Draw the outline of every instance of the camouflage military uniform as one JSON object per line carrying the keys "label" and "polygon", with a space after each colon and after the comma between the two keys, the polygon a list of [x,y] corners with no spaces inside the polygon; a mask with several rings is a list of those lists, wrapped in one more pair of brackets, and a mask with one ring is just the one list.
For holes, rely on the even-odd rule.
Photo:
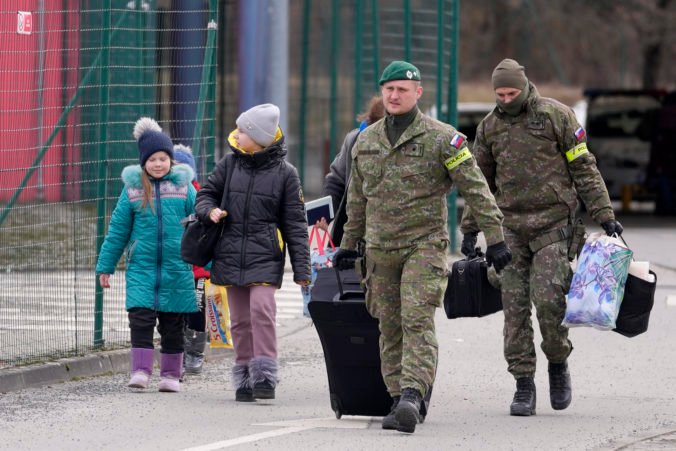
{"label": "camouflage military uniform", "polygon": [[[596,165],[595,157],[587,150],[585,133],[568,107],[552,99],[540,97],[533,83],[523,112],[517,116],[508,115],[497,108],[486,116],[478,126],[473,153],[487,180],[504,215],[504,228],[506,241],[513,254],[513,260],[502,272],[502,298],[505,317],[504,334],[504,351],[509,370],[515,377],[534,376],[536,357],[531,319],[531,303],[535,305],[538,322],[543,339],[541,347],[550,363],[564,362],[572,350],[567,328],[561,326],[565,310],[565,296],[568,290],[572,273],[568,258],[568,240],[554,242],[533,253],[528,245],[549,232],[566,227],[578,206],[577,195],[581,197],[593,219],[599,224],[615,218],[605,185]],[[465,209],[460,229],[465,233],[480,230],[474,218],[474,209],[470,207]]]}
{"label": "camouflage military uniform", "polygon": [[383,378],[390,394],[397,397],[403,388],[415,388],[424,396],[435,379],[438,350],[434,321],[435,309],[440,305],[447,282],[448,239],[446,194],[454,182],[477,213],[477,219],[491,244],[503,241],[501,224],[502,216],[480,170],[466,145],[463,136],[450,126],[419,113],[393,146],[388,142],[384,118],[363,131],[352,150],[352,175],[348,190],[347,221],[344,230],[342,248],[355,250],[360,239],[366,241],[367,289],[367,307],[371,315],[379,319],[381,336],[380,341]]}

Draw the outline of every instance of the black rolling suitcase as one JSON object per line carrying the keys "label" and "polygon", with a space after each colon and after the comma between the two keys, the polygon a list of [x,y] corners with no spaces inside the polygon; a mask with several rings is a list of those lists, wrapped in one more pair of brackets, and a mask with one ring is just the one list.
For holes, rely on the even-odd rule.
{"label": "black rolling suitcase", "polygon": [[444,298],[444,307],[447,318],[452,319],[462,317],[481,317],[502,310],[501,294],[500,289],[494,287],[489,283],[487,273],[487,263],[482,253],[478,252],[476,256],[459,260],[454,263],[448,278],[448,283]]}
{"label": "black rolling suitcase", "polygon": [[[338,419],[343,415],[386,416],[389,412],[392,402],[382,379],[380,366],[378,321],[369,314],[366,308],[364,294],[358,277],[354,269],[340,270],[333,268],[326,268],[318,271],[308,308],[321,342],[324,354],[328,377],[331,407]],[[431,394],[431,388],[420,410],[424,419]]]}

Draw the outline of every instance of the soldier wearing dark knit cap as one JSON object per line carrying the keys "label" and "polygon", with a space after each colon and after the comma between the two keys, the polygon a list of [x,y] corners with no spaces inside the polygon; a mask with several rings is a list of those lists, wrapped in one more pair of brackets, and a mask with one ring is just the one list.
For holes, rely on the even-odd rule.
{"label": "soldier wearing dark knit cap", "polygon": [[[570,263],[578,253],[578,242],[585,231],[575,218],[579,196],[592,217],[609,235],[622,233],[622,227],[615,217],[604,182],[597,168],[595,159],[587,147],[585,130],[580,125],[571,109],[556,100],[540,96],[535,86],[526,76],[524,67],[512,59],[503,59],[492,72],[492,82],[496,97],[496,108],[484,118],[478,126],[473,153],[490,186],[503,213],[505,238],[513,254],[513,260],[500,277],[504,315],[504,354],[508,364],[508,370],[516,380],[516,392],[510,407],[510,415],[529,416],[536,413],[536,390],[534,382],[536,356],[530,310],[534,305],[542,338],[541,347],[548,361],[550,401],[553,410],[567,409],[572,399],[571,379],[567,361],[573,347],[568,337],[568,329],[561,325],[565,313],[566,297],[572,276]],[[477,213],[473,206],[466,206],[460,227],[464,235],[461,252],[467,256],[473,253],[481,226],[476,223]]]}
{"label": "soldier wearing dark knit cap", "polygon": [[499,271],[509,262],[511,255],[504,241],[501,224],[502,216],[483,176],[467,146],[466,137],[453,128],[421,113],[416,105],[423,92],[420,72],[411,62],[395,61],[385,68],[379,81],[386,116],[363,130],[352,148],[352,168],[347,201],[347,221],[340,249],[334,257],[334,265],[345,269],[358,254],[356,250],[360,239],[366,243],[365,260],[366,305],[370,314],[379,320],[381,370],[386,387],[393,400],[392,411],[383,419],[382,428],[412,433],[426,414],[427,404],[436,374],[438,351],[434,321],[435,311],[440,305],[447,284],[448,234],[446,194],[454,184],[458,187],[466,202],[482,213],[477,216],[487,237],[489,262]]}

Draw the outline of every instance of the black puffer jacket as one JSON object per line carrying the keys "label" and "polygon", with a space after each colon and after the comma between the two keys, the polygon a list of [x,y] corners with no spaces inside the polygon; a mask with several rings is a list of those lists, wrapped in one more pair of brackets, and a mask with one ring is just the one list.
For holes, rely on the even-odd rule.
{"label": "black puffer jacket", "polygon": [[286,245],[288,248],[295,280],[310,280],[310,256],[303,196],[297,169],[284,160],[287,152],[283,137],[278,129],[278,139],[266,149],[252,154],[245,153],[238,149],[233,139],[228,140],[233,153],[227,155],[219,162],[206,183],[198,193],[195,208],[197,216],[202,220],[208,220],[209,212],[220,205],[229,166],[233,165],[225,207],[228,212],[223,232],[212,262],[211,279],[215,284],[243,286],[267,283],[281,288],[284,269]]}

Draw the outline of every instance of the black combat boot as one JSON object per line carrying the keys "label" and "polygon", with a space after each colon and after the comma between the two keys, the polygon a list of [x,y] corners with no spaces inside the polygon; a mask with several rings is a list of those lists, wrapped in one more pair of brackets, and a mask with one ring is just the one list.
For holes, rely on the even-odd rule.
{"label": "black combat boot", "polygon": [[382,429],[391,430],[398,429],[398,423],[396,419],[395,414],[396,408],[400,400],[400,396],[392,397],[393,401],[391,409],[387,416],[384,417],[382,421]]}
{"label": "black combat boot", "polygon": [[530,416],[536,414],[536,389],[533,377],[521,377],[516,380],[517,389],[510,407],[510,415],[515,416]]}
{"label": "black combat boot", "polygon": [[414,433],[417,423],[421,422],[420,410],[422,399],[422,395],[418,390],[411,388],[404,388],[400,399],[395,411],[395,417],[397,424],[397,430],[401,432]]}
{"label": "black combat boot", "polygon": [[572,392],[570,374],[568,370],[567,361],[562,363],[555,363],[549,362],[548,369],[549,373],[550,395],[550,399],[551,405],[554,410],[561,410],[565,409],[570,405],[572,398]]}

